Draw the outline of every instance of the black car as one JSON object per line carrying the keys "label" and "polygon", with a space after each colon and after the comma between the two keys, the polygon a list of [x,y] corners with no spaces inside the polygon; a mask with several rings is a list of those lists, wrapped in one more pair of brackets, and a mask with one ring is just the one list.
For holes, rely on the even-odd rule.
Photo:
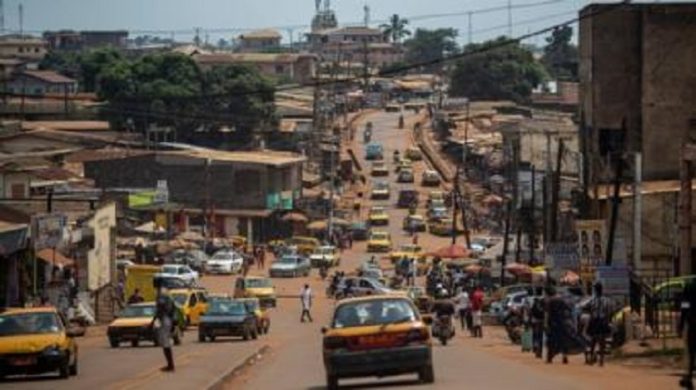
{"label": "black car", "polygon": [[353,240],[360,241],[364,241],[368,239],[368,232],[369,230],[367,224],[363,222],[356,222],[351,225],[350,230]]}
{"label": "black car", "polygon": [[204,342],[207,340],[214,341],[217,336],[226,336],[241,337],[245,340],[254,339],[258,338],[257,323],[255,314],[243,303],[230,300],[220,299],[210,303],[207,312],[201,317],[198,329],[198,336],[199,342]]}
{"label": "black car", "polygon": [[409,208],[413,204],[418,202],[418,192],[415,190],[401,190],[398,197],[397,206],[400,208]]}

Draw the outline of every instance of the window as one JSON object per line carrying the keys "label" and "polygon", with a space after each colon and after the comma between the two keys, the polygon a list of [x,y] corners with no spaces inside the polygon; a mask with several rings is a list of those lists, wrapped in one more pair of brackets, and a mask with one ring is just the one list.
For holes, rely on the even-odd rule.
{"label": "window", "polygon": [[235,180],[235,188],[238,195],[258,195],[261,191],[261,176],[259,172],[255,170],[248,169],[236,171],[234,176]]}
{"label": "window", "polygon": [[276,65],[275,68],[275,73],[278,74],[283,74],[285,70],[284,66],[282,65]]}
{"label": "window", "polygon": [[23,53],[24,51],[24,47],[18,47],[18,51],[19,53]]}
{"label": "window", "polygon": [[12,183],[10,187],[10,193],[11,191],[10,197],[14,199],[23,198],[25,197],[25,185],[22,183]]}
{"label": "window", "polygon": [[39,53],[40,52],[40,48],[36,47],[34,50],[35,53]]}

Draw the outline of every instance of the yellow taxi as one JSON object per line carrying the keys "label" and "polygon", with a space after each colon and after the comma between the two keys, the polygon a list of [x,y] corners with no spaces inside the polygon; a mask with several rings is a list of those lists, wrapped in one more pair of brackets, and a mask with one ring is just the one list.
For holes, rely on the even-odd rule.
{"label": "yellow taxi", "polygon": [[417,373],[422,383],[434,383],[434,374],[432,358],[432,345],[428,326],[422,319],[414,303],[407,297],[385,295],[344,299],[336,306],[330,326],[322,328],[323,338],[323,359],[326,372],[328,389],[338,389],[339,379],[362,377],[381,377],[413,373]]}
{"label": "yellow taxi", "polygon": [[[156,346],[158,342],[155,333],[151,325],[156,311],[156,306],[155,302],[145,302],[126,306],[109,325],[107,329],[107,335],[111,348],[118,348],[122,342],[130,342],[132,347],[137,347],[141,341],[153,342]],[[182,332],[182,326],[177,326],[179,321],[176,321],[172,334],[173,341],[177,345],[181,344]]]}
{"label": "yellow taxi", "polygon": [[429,205],[430,203],[437,202],[445,202],[445,193],[442,191],[437,190],[435,191],[430,191],[428,194],[427,203],[425,204]]}
{"label": "yellow taxi", "polygon": [[248,276],[237,278],[235,282],[234,297],[237,298],[258,298],[262,307],[276,307],[276,290],[271,279],[264,277]]}
{"label": "yellow taxi", "polygon": [[389,216],[384,207],[378,206],[373,206],[369,211],[368,217],[368,221],[371,226],[381,226],[388,225],[389,221]]}
{"label": "yellow taxi", "polygon": [[206,312],[208,305],[208,298],[204,289],[171,289],[168,293],[182,312],[186,326],[197,325],[200,321],[200,317]]}
{"label": "yellow taxi", "polygon": [[287,246],[295,246],[300,254],[307,255],[313,253],[320,244],[319,240],[313,237],[299,236],[293,236],[286,241]]}
{"label": "yellow taxi", "polygon": [[405,157],[412,161],[418,161],[422,160],[422,153],[419,147],[409,147],[406,151],[405,153]]}
{"label": "yellow taxi", "polygon": [[253,312],[256,318],[257,327],[257,334],[266,334],[269,332],[271,323],[269,311],[262,306],[258,298],[238,298],[233,301],[243,302],[247,307],[250,312]]}
{"label": "yellow taxi", "polygon": [[77,334],[76,330],[69,327],[65,319],[53,307],[42,307],[40,308],[11,308],[0,315],[0,377],[11,375],[34,375],[57,371],[61,378],[67,378],[72,375],[77,375],[78,367],[78,349],[74,339]]}
{"label": "yellow taxi", "polygon": [[[428,230],[431,234],[441,236],[448,236],[452,235],[452,228],[453,222],[452,218],[446,217],[448,218],[443,218],[431,221],[428,224]],[[457,233],[460,231],[458,229]]]}
{"label": "yellow taxi", "polygon": [[394,263],[399,260],[403,258],[411,259],[415,259],[419,261],[425,258],[425,254],[422,249],[419,245],[411,244],[404,244],[397,250],[390,252],[389,256],[392,263]]}
{"label": "yellow taxi", "polygon": [[401,170],[408,169],[412,169],[413,165],[412,161],[410,159],[406,158],[402,158],[397,164],[395,168],[395,172],[400,172]]}
{"label": "yellow taxi", "polygon": [[367,245],[367,251],[371,253],[374,252],[387,252],[391,251],[392,247],[391,237],[389,233],[385,231],[379,230],[371,230],[369,234]]}

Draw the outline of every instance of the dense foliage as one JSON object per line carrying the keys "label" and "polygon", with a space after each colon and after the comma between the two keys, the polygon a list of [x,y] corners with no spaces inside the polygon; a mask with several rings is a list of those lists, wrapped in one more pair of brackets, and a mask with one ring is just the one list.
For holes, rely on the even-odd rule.
{"label": "dense foliage", "polygon": [[458,51],[458,46],[456,42],[457,30],[449,28],[444,28],[432,30],[418,28],[412,38],[405,41],[404,43],[406,50],[405,57],[408,64],[420,64],[432,62],[437,62],[420,67],[422,71],[430,72],[434,72],[442,69],[442,64],[436,61],[453,54]]}
{"label": "dense foliage", "polygon": [[574,81],[578,81],[578,69],[579,57],[578,48],[571,43],[573,32],[571,26],[564,26],[556,29],[552,32],[551,36],[546,39],[548,45],[544,47],[544,54],[541,61],[553,78],[557,80]]}

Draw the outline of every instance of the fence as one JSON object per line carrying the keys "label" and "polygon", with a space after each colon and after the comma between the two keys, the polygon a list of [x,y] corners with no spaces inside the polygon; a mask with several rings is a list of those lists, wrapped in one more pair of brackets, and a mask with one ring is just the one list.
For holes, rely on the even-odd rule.
{"label": "fence", "polygon": [[632,312],[639,314],[644,325],[651,330],[652,338],[669,338],[677,336],[677,329],[680,313],[680,305],[684,286],[682,282],[675,280],[671,269],[636,269],[631,273],[629,303]]}

